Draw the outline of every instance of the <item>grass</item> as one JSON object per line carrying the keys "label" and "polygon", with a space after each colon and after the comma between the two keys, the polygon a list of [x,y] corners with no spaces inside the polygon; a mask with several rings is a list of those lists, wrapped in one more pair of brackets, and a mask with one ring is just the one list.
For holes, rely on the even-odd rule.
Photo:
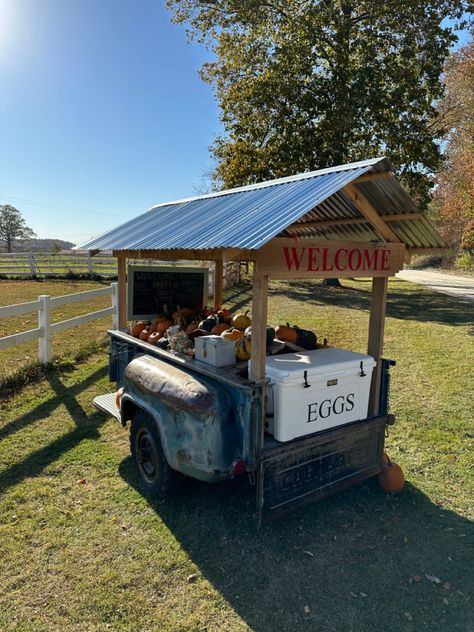
{"label": "grass", "polygon": [[[39,295],[46,294],[57,296],[80,292],[108,286],[110,282],[63,280],[0,280],[0,306],[16,304],[36,300]],[[76,327],[54,335],[52,339],[52,354],[54,361],[64,357],[73,360],[86,346],[95,346],[99,343],[106,344],[107,340],[106,331],[111,325],[111,317],[106,317],[82,326]],[[19,373],[28,375],[37,372],[38,348],[38,341],[33,341],[2,350],[2,360],[0,364],[0,385],[6,381],[14,381]],[[84,303],[76,303],[57,307],[52,310],[53,323],[110,306],[110,297],[92,299]],[[37,311],[18,316],[0,319],[0,337],[9,335],[38,327]]]}
{"label": "grass", "polygon": [[[385,355],[398,361],[393,370],[391,408],[398,418],[387,440],[389,455],[403,467],[409,483],[400,495],[385,495],[373,480],[293,514],[256,532],[252,517],[255,491],[240,480],[213,486],[187,480],[177,497],[160,503],[148,501],[139,493],[128,453],[128,433],[92,407],[92,397],[110,390],[104,352],[65,372],[54,372],[2,404],[0,427],[0,536],[2,547],[0,562],[0,629],[5,631],[80,630],[156,630],[168,632],[285,631],[361,632],[439,630],[471,632],[474,616],[472,571],[474,535],[472,372],[474,345],[471,306],[398,280],[390,283]],[[268,322],[289,321],[312,328],[332,344],[360,351],[365,349],[368,318],[369,282],[344,282],[346,289],[324,288],[311,282],[271,284]],[[227,304],[239,309],[249,305],[250,287],[244,286],[227,294]]]}

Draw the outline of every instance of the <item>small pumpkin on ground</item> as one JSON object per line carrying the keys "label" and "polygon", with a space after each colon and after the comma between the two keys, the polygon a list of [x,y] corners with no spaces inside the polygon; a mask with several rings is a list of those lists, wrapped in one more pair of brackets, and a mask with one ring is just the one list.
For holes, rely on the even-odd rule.
{"label": "small pumpkin on ground", "polygon": [[382,470],[378,476],[378,481],[383,490],[390,493],[402,491],[405,483],[405,478],[401,467],[389,459],[388,453],[384,452],[384,462]]}

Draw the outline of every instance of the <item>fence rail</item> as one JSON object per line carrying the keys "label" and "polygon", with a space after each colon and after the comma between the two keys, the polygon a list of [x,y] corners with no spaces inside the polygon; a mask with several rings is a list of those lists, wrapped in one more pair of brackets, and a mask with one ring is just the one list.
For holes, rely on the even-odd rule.
{"label": "fence rail", "polygon": [[26,252],[24,253],[0,253],[0,276],[15,277],[62,276],[72,274],[107,277],[117,276],[117,260],[111,255],[103,254],[92,257],[89,252],[62,252],[57,254],[34,252]]}
{"label": "fence rail", "polygon": [[[118,328],[118,283],[112,283],[110,287],[93,290],[55,297],[44,295],[39,296],[38,300],[21,304],[0,307],[0,319],[34,311],[38,311],[38,328],[0,338],[0,350],[33,340],[39,340],[38,354],[40,363],[44,364],[51,361],[51,339],[53,334],[107,316],[112,315],[112,328]],[[51,308],[76,302],[82,302],[104,296],[111,296],[111,307],[102,309],[55,323],[51,323]]]}

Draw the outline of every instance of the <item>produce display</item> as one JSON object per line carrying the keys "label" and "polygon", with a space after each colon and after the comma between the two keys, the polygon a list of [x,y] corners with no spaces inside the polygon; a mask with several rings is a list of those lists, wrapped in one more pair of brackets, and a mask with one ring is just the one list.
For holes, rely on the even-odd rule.
{"label": "produce display", "polygon": [[[180,308],[171,314],[167,313],[161,314],[151,321],[134,321],[130,327],[130,334],[152,345],[193,356],[195,339],[203,336],[216,335],[235,342],[236,361],[246,361],[250,360],[252,333],[252,322],[248,311],[232,315],[228,309],[222,307],[215,310],[206,307],[202,310],[196,311],[189,308]],[[274,343],[290,343],[307,350],[312,350],[318,347],[316,333],[287,324],[274,327],[267,325],[266,330],[266,339],[267,353],[271,353]]]}

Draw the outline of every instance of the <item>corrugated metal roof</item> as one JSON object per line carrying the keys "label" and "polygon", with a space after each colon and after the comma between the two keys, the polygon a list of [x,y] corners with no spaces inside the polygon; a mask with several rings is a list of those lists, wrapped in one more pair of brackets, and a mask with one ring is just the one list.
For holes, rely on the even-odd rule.
{"label": "corrugated metal roof", "polygon": [[[391,164],[385,157],[364,161],[238,188],[157,205],[145,213],[85,243],[77,248],[91,250],[107,250],[214,249],[227,248],[258,249],[274,237],[295,234],[287,229],[293,224],[311,221],[348,220],[347,224],[321,228],[297,228],[298,236],[351,240],[376,240],[380,238],[371,227],[370,223],[350,223],[354,218],[360,222],[361,214],[341,189],[364,174],[391,170]],[[413,202],[394,177],[380,180],[371,180],[358,185],[380,215],[417,212]],[[409,246],[445,246],[441,239],[427,221],[412,220],[389,224],[393,231]]]}

